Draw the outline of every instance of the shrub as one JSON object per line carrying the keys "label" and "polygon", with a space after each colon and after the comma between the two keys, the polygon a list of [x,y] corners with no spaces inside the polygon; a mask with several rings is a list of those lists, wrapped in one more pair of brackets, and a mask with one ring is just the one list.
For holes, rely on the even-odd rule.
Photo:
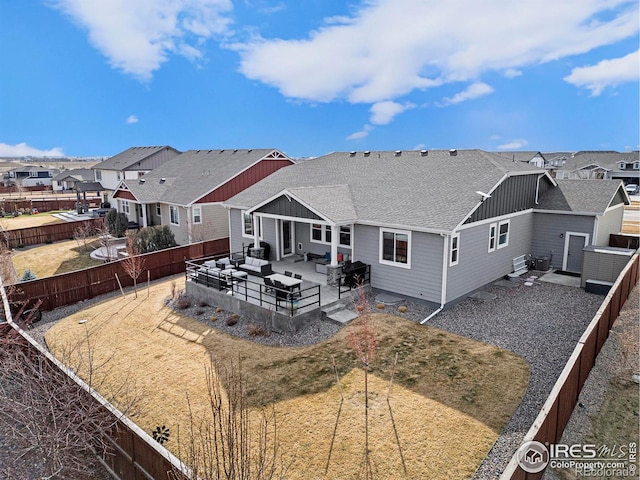
{"label": "shrub", "polygon": [[218,317],[214,316],[211,316],[209,320],[213,323],[217,322],[218,321]]}
{"label": "shrub", "polygon": [[365,310],[365,306],[362,304],[357,304],[355,307],[356,311],[359,312],[359,313],[364,311]]}
{"label": "shrub", "polygon": [[239,319],[240,318],[236,315],[232,315],[227,319],[226,324],[228,326],[233,326],[237,324]]}
{"label": "shrub", "polygon": [[398,311],[401,313],[406,313],[407,311],[407,307],[403,305],[398,307]]}
{"label": "shrub", "polygon": [[385,309],[385,304],[383,303],[379,303],[375,306],[380,310]]}
{"label": "shrub", "polygon": [[22,283],[23,282],[34,280],[37,278],[35,274],[29,269],[26,269],[21,279]]}
{"label": "shrub", "polygon": [[250,324],[247,328],[247,333],[251,336],[256,336],[265,337],[269,336],[269,333],[261,326],[254,324]]}
{"label": "shrub", "polygon": [[147,253],[161,250],[177,246],[174,235],[168,225],[158,226],[145,227],[138,231],[135,237],[135,242],[137,247],[141,253]]}
{"label": "shrub", "polygon": [[186,309],[190,307],[192,303],[192,299],[187,295],[185,294],[180,294],[174,302],[175,307],[181,309]]}
{"label": "shrub", "polygon": [[201,309],[197,309],[194,313],[197,315],[201,315],[206,312],[204,311],[206,310]]}
{"label": "shrub", "polygon": [[224,311],[221,307],[217,307],[215,310],[216,313],[220,313]]}
{"label": "shrub", "polygon": [[208,302],[204,301],[205,300],[201,300],[198,302],[198,306],[204,308],[208,307],[209,306]]}
{"label": "shrub", "polygon": [[128,227],[128,219],[127,215],[121,212],[118,212],[114,209],[112,209],[106,214],[105,219],[109,233],[119,238],[124,236],[125,232]]}

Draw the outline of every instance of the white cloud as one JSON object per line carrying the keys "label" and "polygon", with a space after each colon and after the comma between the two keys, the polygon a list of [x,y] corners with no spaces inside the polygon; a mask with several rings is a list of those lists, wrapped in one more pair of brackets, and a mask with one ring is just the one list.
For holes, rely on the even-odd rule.
{"label": "white cloud", "polygon": [[592,66],[574,68],[570,75],[566,76],[564,80],[578,87],[590,89],[592,96],[599,96],[606,87],[613,87],[626,82],[638,82],[640,75],[640,49],[623,57],[613,59],[603,60]]}
{"label": "white cloud", "polygon": [[359,131],[355,132],[347,137],[345,138],[348,140],[358,140],[367,137],[372,128],[374,128],[369,125],[364,125],[363,129]]}
{"label": "white cloud", "polygon": [[139,122],[139,120],[137,116],[135,115],[131,115],[127,118],[126,123],[129,124],[134,124]]}
{"label": "white cloud", "polygon": [[55,147],[49,150],[41,150],[30,146],[23,142],[14,145],[10,145],[5,143],[0,143],[0,156],[9,157],[22,157],[26,156],[41,157],[64,157],[65,155],[61,147]]}
{"label": "white cloud", "polygon": [[448,105],[457,104],[469,100],[478,98],[492,93],[495,90],[489,85],[481,82],[477,82],[472,84],[467,88],[463,91],[458,93],[452,97],[443,99],[442,105]]}
{"label": "white cloud", "polygon": [[500,145],[497,148],[501,150],[517,150],[521,149],[527,145],[528,145],[528,141],[524,139],[517,139],[508,143]]}
{"label": "white cloud", "polygon": [[241,72],[246,76],[277,88],[284,96],[303,100],[326,102],[341,99],[354,103],[374,103],[396,99],[417,89],[424,89],[455,81],[476,82],[486,71],[499,71],[514,76],[524,67],[583,53],[636,35],[638,31],[638,8],[636,0],[587,0],[564,2],[553,0],[539,0],[535,2],[506,2],[502,0],[486,0],[482,2],[427,0],[365,0],[350,16],[334,17],[304,38],[286,40],[280,39],[256,39],[237,47],[241,55]]}
{"label": "white cloud", "polygon": [[384,101],[373,104],[370,109],[371,115],[370,122],[375,125],[385,125],[390,123],[394,117],[404,111],[415,107],[415,105],[411,103],[402,104],[391,101]]}
{"label": "white cloud", "polygon": [[504,73],[505,77],[510,78],[514,78],[522,75],[522,71],[517,69],[512,68],[508,68]]}
{"label": "white cloud", "polygon": [[190,59],[199,58],[201,45],[204,40],[226,33],[230,21],[226,14],[232,10],[232,0],[52,0],[52,4],[71,18],[75,23],[88,30],[90,43],[107,58],[112,66],[143,81],[149,80],[157,69],[173,54],[183,55]]}

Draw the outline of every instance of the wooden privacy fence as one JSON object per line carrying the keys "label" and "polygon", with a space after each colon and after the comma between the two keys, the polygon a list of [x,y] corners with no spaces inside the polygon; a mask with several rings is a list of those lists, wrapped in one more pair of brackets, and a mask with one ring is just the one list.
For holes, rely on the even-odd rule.
{"label": "wooden privacy fence", "polygon": [[[525,436],[522,442],[537,441],[543,444],[553,444],[559,441],[577,402],[579,394],[613,325],[621,309],[638,280],[639,270],[639,255],[635,254],[620,274],[597,312],[580,339],[534,423]],[[526,480],[541,479],[544,472],[532,473],[525,472],[518,464],[517,452],[511,459],[501,478],[505,480]]]}
{"label": "wooden privacy fence", "polygon": [[92,218],[92,219],[33,227],[14,230],[6,230],[9,248],[16,248],[20,246],[25,246],[36,245],[64,240],[69,240],[74,238],[76,229],[87,222],[91,227],[97,231],[104,225],[104,218]]}
{"label": "wooden privacy fence", "polygon": [[[72,210],[77,208],[77,199],[57,199],[23,198],[16,199],[4,199],[0,201],[0,210],[6,214],[11,214],[17,212],[22,212],[26,210],[36,209],[40,212],[46,212],[56,210]],[[88,208],[99,208],[103,199],[94,197],[86,200]],[[84,204],[84,200],[81,202]]]}
{"label": "wooden privacy fence", "polygon": [[[133,281],[126,273],[122,264],[123,260],[119,260],[94,267],[17,284],[15,291],[11,296],[10,300],[13,305],[21,305],[26,302],[25,308],[30,309],[40,300],[39,310],[48,311],[66,305],[72,304],[114,291],[119,289],[117,275],[123,287],[133,286]],[[185,260],[208,256],[221,255],[229,252],[229,246],[228,237],[216,240],[212,240],[181,246],[141,255],[144,260],[143,270],[138,282],[146,281],[148,277],[153,280],[180,273],[185,273]]]}

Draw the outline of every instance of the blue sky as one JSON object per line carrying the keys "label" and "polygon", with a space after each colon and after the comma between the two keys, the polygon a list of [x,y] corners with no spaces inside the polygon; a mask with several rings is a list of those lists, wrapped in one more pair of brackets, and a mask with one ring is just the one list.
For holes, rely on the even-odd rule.
{"label": "blue sky", "polygon": [[334,0],[0,0],[0,155],[111,156],[132,146],[170,145],[178,149],[277,148],[294,157],[318,156],[332,151],[455,148],[556,151],[639,149],[639,16],[637,0],[367,0],[345,2]]}

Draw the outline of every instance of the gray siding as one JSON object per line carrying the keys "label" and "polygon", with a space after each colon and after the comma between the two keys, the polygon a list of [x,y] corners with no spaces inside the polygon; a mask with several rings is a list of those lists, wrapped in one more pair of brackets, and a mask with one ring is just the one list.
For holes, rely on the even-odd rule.
{"label": "gray siding", "polygon": [[[330,244],[323,244],[310,241],[310,224],[304,223],[296,223],[295,227],[296,229],[295,235],[296,243],[295,247],[296,249],[296,253],[302,254],[305,252],[321,255],[325,255],[325,253],[330,251],[331,247]],[[351,248],[338,247],[338,253],[351,254]],[[302,243],[302,251],[298,251],[298,244]],[[353,245],[353,238],[352,243]]]}
{"label": "gray siding", "polygon": [[441,298],[441,283],[443,238],[438,235],[419,232],[412,232],[411,251],[411,270],[379,263],[379,240],[380,236],[378,227],[354,225],[355,244],[354,259],[371,265],[371,283],[374,288],[395,292],[400,295],[413,297],[440,304]]}
{"label": "gray siding", "polygon": [[160,151],[155,153],[128,167],[124,170],[143,171],[149,171],[154,169],[175,157],[180,154],[174,150],[170,148],[165,148]]}
{"label": "gray siding", "polygon": [[532,248],[532,255],[535,257],[550,257],[552,266],[561,270],[564,254],[565,235],[567,231],[589,234],[589,243],[593,242],[594,217],[574,215],[565,215],[534,212],[534,226]]}
{"label": "gray siding", "polygon": [[609,234],[616,234],[620,232],[622,228],[623,217],[624,213],[624,204],[620,204],[620,206],[609,211],[598,218],[597,233],[597,238],[592,243],[599,246],[609,246]]}
{"label": "gray siding", "polygon": [[322,220],[321,218],[310,210],[293,199],[289,200],[285,196],[280,196],[257,210],[258,212],[278,215],[299,218],[305,218],[318,220]]}
{"label": "gray siding", "polygon": [[529,255],[532,249],[533,213],[531,212],[509,218],[510,222],[508,246],[488,252],[490,223],[486,223],[461,230],[459,244],[459,260],[457,265],[448,267],[447,280],[447,303],[452,301],[504,276],[513,271],[513,259],[521,255]]}
{"label": "gray siding", "polygon": [[[509,214],[529,209],[535,207],[536,192],[539,174],[531,174],[508,177],[491,193],[491,197],[487,199],[479,206],[465,223],[467,224],[479,221]],[[540,188],[546,190],[548,180],[544,177],[540,179]]]}
{"label": "gray siding", "polygon": [[242,212],[238,209],[230,209],[229,212],[230,230],[229,234],[230,248],[230,252],[241,252],[244,244],[250,243],[252,241],[243,237],[243,229]]}
{"label": "gray siding", "polygon": [[633,254],[633,250],[613,249],[606,251],[597,251],[586,249],[584,255],[583,271],[581,278],[581,287],[585,288],[587,279],[614,282],[631,258]]}

